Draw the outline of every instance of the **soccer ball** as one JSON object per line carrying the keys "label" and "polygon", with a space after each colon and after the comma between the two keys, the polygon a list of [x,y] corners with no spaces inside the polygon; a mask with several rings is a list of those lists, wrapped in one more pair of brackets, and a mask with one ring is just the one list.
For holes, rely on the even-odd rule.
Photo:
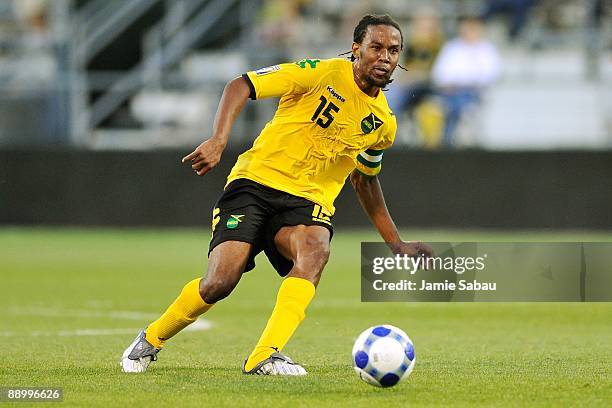
{"label": "soccer ball", "polygon": [[361,333],[354,344],[352,352],[354,369],[362,380],[377,387],[392,387],[409,376],[413,369],[416,361],[413,343],[406,333],[397,327],[390,325],[382,325],[369,328]]}

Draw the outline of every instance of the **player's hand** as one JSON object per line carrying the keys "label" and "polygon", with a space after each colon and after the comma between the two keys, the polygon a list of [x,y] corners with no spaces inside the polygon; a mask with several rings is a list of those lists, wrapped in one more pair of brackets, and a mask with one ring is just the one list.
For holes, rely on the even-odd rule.
{"label": "player's hand", "polygon": [[191,166],[198,176],[202,176],[204,175],[219,163],[223,151],[225,146],[213,138],[211,138],[200,144],[192,153],[182,158],[182,163],[191,162]]}
{"label": "player's hand", "polygon": [[412,257],[424,256],[425,257],[431,257],[435,254],[432,248],[421,242],[415,241],[413,242],[401,242],[394,244],[390,245],[392,251],[396,254],[405,254]]}

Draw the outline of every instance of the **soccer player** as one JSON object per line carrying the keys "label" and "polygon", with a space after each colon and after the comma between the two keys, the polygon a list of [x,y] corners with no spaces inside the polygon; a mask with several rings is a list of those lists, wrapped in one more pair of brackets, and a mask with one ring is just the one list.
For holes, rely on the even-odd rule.
{"label": "soccer player", "polygon": [[419,242],[403,242],[387,209],[377,175],[381,169],[383,151],[392,145],[396,130],[396,121],[381,90],[390,82],[402,48],[402,33],[398,24],[388,16],[366,15],[354,29],[351,61],[344,59],[310,59],[267,67],[231,80],[225,87],[214,122],[212,136],[183,159],[199,176],[203,176],[219,162],[235,120],[249,97],[254,100],[280,96],[279,106],[273,118],[263,129],[251,148],[240,156],[228,177],[227,184],[212,213],[213,236],[210,244],[207,275],[186,284],[178,297],[158,319],[147,326],[123,353],[121,363],[124,372],[144,372],[168,340],[230,294],[244,273],[255,267],[254,257],[263,250],[283,281],[278,292],[275,307],[259,340],[243,365],[242,373],[264,375],[306,375],[305,369],[280,352],[303,320],[328,259],[335,199],[349,176],[363,208],[384,240],[394,252],[411,256],[430,255],[430,248]]}

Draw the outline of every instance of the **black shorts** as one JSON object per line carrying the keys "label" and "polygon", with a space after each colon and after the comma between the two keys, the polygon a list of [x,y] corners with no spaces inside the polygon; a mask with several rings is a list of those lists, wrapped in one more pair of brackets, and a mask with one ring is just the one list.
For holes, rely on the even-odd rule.
{"label": "black shorts", "polygon": [[268,187],[247,179],[237,179],[229,184],[213,209],[212,226],[213,233],[209,248],[209,254],[219,244],[226,241],[239,241],[254,244],[244,272],[252,270],[255,266],[255,258],[260,252],[264,251],[267,257],[280,276],[286,276],[293,267],[293,262],[282,256],[274,244],[274,237],[281,227],[299,225],[317,225],[325,227],[330,231],[330,241],[333,234],[332,217],[318,205],[304,198],[299,197]]}

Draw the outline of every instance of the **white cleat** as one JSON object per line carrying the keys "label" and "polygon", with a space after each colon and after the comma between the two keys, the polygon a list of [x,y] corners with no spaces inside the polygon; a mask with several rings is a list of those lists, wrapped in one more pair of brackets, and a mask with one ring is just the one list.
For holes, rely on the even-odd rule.
{"label": "white cleat", "polygon": [[300,365],[294,362],[288,357],[275,351],[271,356],[258,364],[250,371],[245,371],[246,359],[242,369],[243,374],[252,375],[268,375],[291,376],[300,376],[307,375],[306,370]]}
{"label": "white cleat", "polygon": [[161,350],[156,348],[145,339],[145,332],[143,329],[138,335],[132,343],[125,350],[121,358],[120,362],[123,372],[130,373],[138,373],[145,372],[151,362],[157,360],[157,353]]}

